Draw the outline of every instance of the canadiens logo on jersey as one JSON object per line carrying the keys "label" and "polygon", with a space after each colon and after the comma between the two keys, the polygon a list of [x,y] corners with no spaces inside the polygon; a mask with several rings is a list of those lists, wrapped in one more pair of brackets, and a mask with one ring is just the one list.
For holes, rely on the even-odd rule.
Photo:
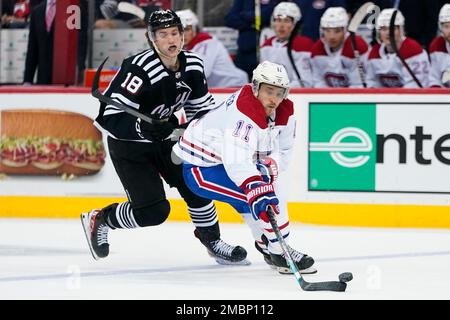
{"label": "canadiens logo on jersey", "polygon": [[395,73],[392,73],[388,74],[379,74],[378,76],[379,80],[382,85],[382,86],[392,88],[399,88],[403,87],[403,82],[400,76],[401,75],[399,75]]}
{"label": "canadiens logo on jersey", "polygon": [[338,74],[330,72],[328,72],[324,75],[325,81],[329,87],[349,87],[349,80],[346,74]]}

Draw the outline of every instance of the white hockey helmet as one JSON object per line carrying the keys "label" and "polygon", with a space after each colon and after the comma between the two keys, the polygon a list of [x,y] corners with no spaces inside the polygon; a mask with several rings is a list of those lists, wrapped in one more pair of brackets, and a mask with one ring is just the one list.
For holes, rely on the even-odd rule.
{"label": "white hockey helmet", "polygon": [[284,66],[279,64],[274,63],[267,61],[263,61],[254,69],[253,74],[252,80],[253,88],[254,95],[257,96],[261,84],[263,83],[283,88],[285,89],[283,99],[287,97],[289,90],[289,78],[286,70]]}
{"label": "white hockey helmet", "polygon": [[198,26],[199,22],[199,21],[196,15],[193,11],[189,9],[185,9],[185,10],[176,11],[176,13],[180,18],[184,28],[185,28],[188,26],[194,26],[192,27]]}
{"label": "white hockey helmet", "polygon": [[440,9],[439,16],[439,24],[450,22],[450,3],[446,3],[448,4],[444,4],[444,6]]}
{"label": "white hockey helmet", "polygon": [[280,2],[274,9],[272,15],[272,21],[273,21],[278,17],[283,17],[281,18],[289,17],[293,19],[293,24],[295,25],[301,18],[302,17],[300,9],[297,5],[296,3],[290,2]]}
{"label": "white hockey helmet", "polygon": [[348,15],[346,11],[343,7],[329,7],[324,13],[321,18],[320,23],[320,27],[323,28],[347,28],[348,24]]}
{"label": "white hockey helmet", "polygon": [[[381,11],[376,20],[376,29],[379,30],[383,27],[389,27],[390,25],[390,21],[393,14],[396,9],[392,8],[388,8]],[[398,10],[394,24],[396,26],[403,28],[405,24],[405,19],[402,13]]]}
{"label": "white hockey helmet", "polygon": [[[379,43],[381,43],[380,32],[380,28],[385,27],[389,28],[391,19],[393,14],[396,9],[392,8],[388,8],[381,11],[376,20],[376,25],[375,23],[376,31],[376,38]],[[405,19],[402,13],[398,10],[397,9],[397,14],[394,23],[394,25],[399,27],[400,29],[400,33],[401,41],[403,41],[405,37],[404,27],[405,23]]]}

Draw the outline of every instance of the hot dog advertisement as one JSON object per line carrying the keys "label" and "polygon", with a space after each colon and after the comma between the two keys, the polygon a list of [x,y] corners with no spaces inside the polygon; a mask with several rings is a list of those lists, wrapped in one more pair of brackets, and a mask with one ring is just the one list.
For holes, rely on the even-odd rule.
{"label": "hot dog advertisement", "polygon": [[46,109],[7,109],[1,111],[0,134],[0,173],[11,175],[67,175],[82,176],[96,174],[101,170],[105,163],[105,151],[102,140],[102,134],[93,124],[93,118],[74,112]]}

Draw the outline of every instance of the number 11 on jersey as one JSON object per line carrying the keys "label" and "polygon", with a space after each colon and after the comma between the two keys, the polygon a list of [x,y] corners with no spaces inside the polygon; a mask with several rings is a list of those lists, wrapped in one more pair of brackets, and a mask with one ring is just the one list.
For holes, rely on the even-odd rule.
{"label": "number 11 on jersey", "polygon": [[[244,122],[243,120],[239,120],[236,125],[236,127],[233,133],[234,138],[235,137],[237,137],[241,136],[241,132],[243,127],[244,127]],[[253,128],[254,127],[250,124],[247,124],[245,127],[244,133],[241,138],[243,140],[246,142],[250,141],[249,140],[250,133]]]}

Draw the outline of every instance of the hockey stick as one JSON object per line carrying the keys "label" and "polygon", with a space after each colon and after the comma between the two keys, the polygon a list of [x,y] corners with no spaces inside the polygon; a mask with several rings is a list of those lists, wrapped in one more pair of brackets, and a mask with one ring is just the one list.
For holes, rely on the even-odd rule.
{"label": "hockey stick", "polygon": [[349,272],[346,272],[339,275],[339,281],[313,282],[308,282],[303,278],[296,265],[290,253],[289,247],[287,245],[283,237],[277,224],[273,210],[271,206],[267,206],[267,213],[270,223],[275,234],[279,242],[282,249],[284,255],[289,266],[301,288],[305,291],[336,291],[341,292],[346,291],[347,283],[353,279],[353,275]]}
{"label": "hockey stick", "polygon": [[352,47],[356,61],[359,74],[362,83],[364,88],[368,87],[367,86],[364,68],[360,58],[360,53],[357,46],[356,39],[356,33],[358,28],[361,24],[364,19],[371,10],[372,6],[376,6],[371,2],[367,2],[360,7],[354,15],[350,23],[349,22],[348,30],[350,34],[350,38]]}
{"label": "hockey stick", "polygon": [[298,21],[294,27],[290,35],[288,40],[287,49],[288,57],[290,62],[299,81],[300,87],[304,88],[305,86],[301,76],[295,64],[295,62],[293,58],[292,51],[293,40],[294,40],[297,34],[300,27],[300,21]]}
{"label": "hockey stick", "polygon": [[[107,96],[100,93],[99,88],[99,80],[102,69],[108,58],[107,56],[104,61],[100,65],[97,70],[93,82],[91,94],[100,101],[106,103],[107,105],[111,105],[116,107],[142,120],[151,124],[155,124],[167,122],[169,118],[159,119],[155,119],[143,114],[135,109],[124,104],[118,102]],[[176,141],[183,133],[185,129],[178,128],[173,131],[171,139]]]}
{"label": "hockey stick", "polygon": [[399,10],[394,10],[393,14],[390,21],[389,30],[389,37],[392,48],[395,53],[402,63],[403,65],[416,83],[420,88],[424,88],[423,87],[421,83],[417,78],[410,68],[409,66],[404,59],[400,56],[396,41],[395,40],[395,21],[398,11]]}
{"label": "hockey stick", "polygon": [[127,2],[119,2],[118,7],[119,12],[121,12],[131,14],[138,17],[142,20],[146,19],[145,18],[145,14],[146,14],[144,10],[138,6],[132,4]]}
{"label": "hockey stick", "polygon": [[261,23],[261,5],[260,0],[256,0],[254,1],[255,7],[255,20],[256,40],[256,55],[257,65],[260,61],[260,43]]}
{"label": "hockey stick", "polygon": [[450,70],[446,71],[445,71],[442,76],[442,83],[445,84],[450,81]]}

